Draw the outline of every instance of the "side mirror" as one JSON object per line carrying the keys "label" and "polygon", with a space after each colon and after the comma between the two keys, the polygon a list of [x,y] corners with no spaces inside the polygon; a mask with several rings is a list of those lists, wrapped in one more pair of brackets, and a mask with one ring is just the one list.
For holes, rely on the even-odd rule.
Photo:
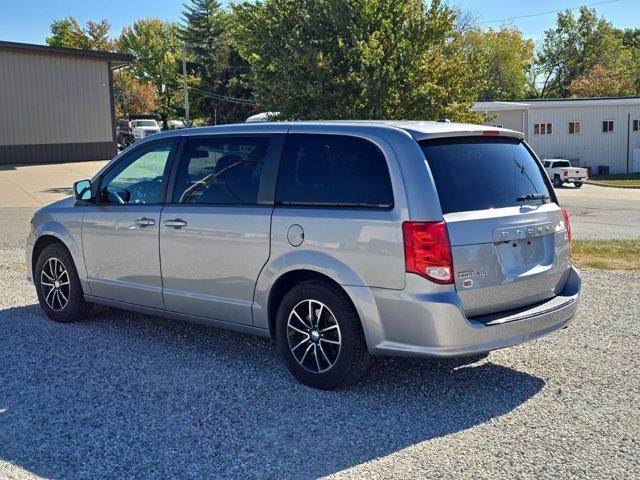
{"label": "side mirror", "polygon": [[75,182],[73,187],[75,199],[78,200],[87,202],[93,200],[92,185],[90,180],[80,180],[82,181]]}

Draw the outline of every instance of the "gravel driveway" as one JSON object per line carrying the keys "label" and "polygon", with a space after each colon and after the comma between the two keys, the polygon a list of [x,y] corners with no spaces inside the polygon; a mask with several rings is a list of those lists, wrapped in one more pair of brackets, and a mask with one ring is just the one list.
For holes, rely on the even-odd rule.
{"label": "gravel driveway", "polygon": [[383,478],[629,478],[640,472],[640,380],[639,367],[640,276],[591,270],[584,272],[584,297],[576,320],[567,329],[532,343],[494,353],[477,361],[378,360],[371,378],[347,391],[321,392],[299,385],[284,371],[273,344],[264,339],[108,309],[87,323],[59,325],[46,320],[35,303],[35,295],[24,279],[22,250],[15,248],[0,251],[0,478],[304,478],[323,476]]}

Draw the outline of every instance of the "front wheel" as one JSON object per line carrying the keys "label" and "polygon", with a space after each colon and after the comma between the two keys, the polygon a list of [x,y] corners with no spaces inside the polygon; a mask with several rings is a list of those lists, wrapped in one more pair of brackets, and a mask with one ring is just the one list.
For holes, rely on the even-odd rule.
{"label": "front wheel", "polygon": [[583,182],[574,182],[574,186],[577,188],[581,188],[583,184]]}
{"label": "front wheel", "polygon": [[48,317],[56,322],[65,323],[81,320],[87,317],[92,310],[92,304],[85,302],[81,284],[73,260],[65,248],[57,244],[53,244],[46,247],[39,255],[34,274],[34,281],[40,306]]}
{"label": "front wheel", "polygon": [[286,365],[292,374],[304,384],[321,389],[331,389],[347,386],[359,380],[366,371],[370,360],[359,318],[354,307],[343,290],[329,282],[317,281],[305,281],[296,286],[286,294],[279,308],[276,323],[276,333],[279,349]]}
{"label": "front wheel", "polygon": [[561,178],[560,177],[556,175],[554,178],[553,183],[554,188],[559,188],[563,186],[563,182]]}

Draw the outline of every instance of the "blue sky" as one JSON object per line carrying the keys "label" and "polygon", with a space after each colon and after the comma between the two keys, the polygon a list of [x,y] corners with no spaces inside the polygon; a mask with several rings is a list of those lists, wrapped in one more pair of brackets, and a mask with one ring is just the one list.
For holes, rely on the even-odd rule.
{"label": "blue sky", "polygon": [[[82,24],[89,20],[107,19],[112,24],[114,34],[119,34],[122,28],[130,24],[136,19],[146,17],[154,17],[166,20],[179,20],[183,1],[160,0],[0,0],[0,40],[43,44],[49,32],[49,25],[54,19],[69,16],[76,16]],[[457,5],[478,15],[483,22],[525,15],[537,14],[559,9],[576,7],[582,4],[595,3],[599,0],[537,0],[533,1],[521,0],[450,0],[452,4]],[[640,0],[618,0],[594,6],[598,12],[619,27],[640,27]],[[513,20],[514,25],[522,30],[527,37],[538,39],[543,35],[544,30],[554,24],[555,14]],[[500,27],[500,22],[482,24],[486,27]]]}

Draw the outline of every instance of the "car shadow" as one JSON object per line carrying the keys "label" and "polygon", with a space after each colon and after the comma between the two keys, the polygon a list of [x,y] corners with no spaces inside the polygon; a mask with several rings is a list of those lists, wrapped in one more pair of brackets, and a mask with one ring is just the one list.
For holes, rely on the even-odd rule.
{"label": "car shadow", "polygon": [[105,308],[91,321],[63,325],[47,321],[37,305],[0,310],[0,437],[0,459],[44,478],[96,478],[151,477],[174,478],[313,478],[333,473],[395,452],[418,443],[467,429],[511,411],[538,393],[545,382],[526,373],[482,360],[376,359],[370,377],[353,387],[336,391],[318,391],[299,384],[283,369],[274,342],[236,333]]}
{"label": "car shadow", "polygon": [[73,195],[73,188],[71,187],[51,187],[53,188],[48,188],[40,191],[43,193],[51,193],[58,194]]}

